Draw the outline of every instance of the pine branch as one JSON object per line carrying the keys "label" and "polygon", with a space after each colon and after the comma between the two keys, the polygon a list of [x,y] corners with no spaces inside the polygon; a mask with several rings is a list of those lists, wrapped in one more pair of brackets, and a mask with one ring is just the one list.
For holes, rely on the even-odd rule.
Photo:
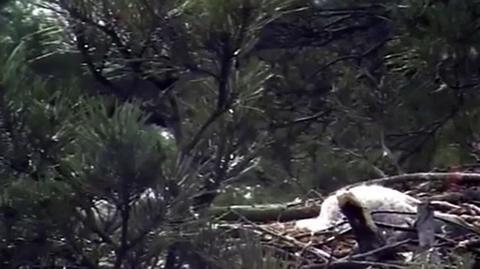
{"label": "pine branch", "polygon": [[[98,82],[103,85],[110,89],[114,94],[120,94],[121,96],[121,91],[119,87],[117,87],[114,83],[104,76],[99,68],[95,64],[93,59],[88,51],[88,44],[85,38],[83,29],[77,29],[75,32],[76,42],[76,46],[83,58],[83,60],[87,67],[89,71]],[[78,28],[81,26],[77,27]]]}

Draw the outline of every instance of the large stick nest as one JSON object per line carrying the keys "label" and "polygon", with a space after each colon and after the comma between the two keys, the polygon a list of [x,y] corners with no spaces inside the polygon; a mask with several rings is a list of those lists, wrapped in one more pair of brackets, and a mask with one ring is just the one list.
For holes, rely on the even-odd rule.
{"label": "large stick nest", "polygon": [[[367,245],[367,251],[359,245],[360,241],[358,237],[365,236],[365,231],[356,234],[350,229],[339,231],[324,231],[313,234],[309,231],[295,227],[295,220],[283,222],[256,223],[244,218],[240,226],[259,235],[263,245],[286,257],[302,268],[402,268],[423,263],[436,263],[445,267],[439,268],[456,268],[455,263],[464,262],[459,257],[471,257],[472,266],[480,266],[474,262],[480,252],[480,174],[474,173],[416,173],[366,181],[359,184],[376,184],[397,189],[425,202],[427,212],[417,213],[417,225],[407,228],[418,237],[385,243]],[[428,215],[428,210],[445,213],[452,225],[468,231],[454,237],[450,237],[442,233],[433,233],[428,230]],[[321,198],[306,201],[295,206],[299,207],[312,206],[318,207],[323,200]],[[379,223],[373,225],[384,229],[407,229]],[[429,233],[432,233],[432,242],[428,242]]]}

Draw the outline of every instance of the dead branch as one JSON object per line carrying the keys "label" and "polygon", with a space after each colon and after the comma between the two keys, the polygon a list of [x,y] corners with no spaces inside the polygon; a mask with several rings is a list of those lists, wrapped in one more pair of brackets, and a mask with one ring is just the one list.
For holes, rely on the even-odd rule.
{"label": "dead branch", "polygon": [[301,269],[319,269],[323,268],[336,269],[350,269],[365,268],[371,266],[376,266],[382,268],[387,268],[404,269],[408,268],[407,265],[404,265],[396,263],[377,262],[369,261],[339,261],[337,262],[331,262],[333,263],[327,265],[323,264],[314,264],[306,266],[301,267]]}
{"label": "dead branch", "polygon": [[480,173],[462,173],[458,172],[450,173],[445,173],[428,172],[424,173],[414,173],[380,178],[358,182],[347,186],[342,189],[348,189],[356,186],[363,185],[371,185],[376,184],[386,186],[390,186],[401,183],[406,183],[428,181],[447,181],[454,177],[462,178],[459,181],[468,182],[475,182],[480,183]]}
{"label": "dead branch", "polygon": [[210,211],[211,215],[223,221],[238,221],[241,217],[254,222],[290,221],[306,218],[312,218],[318,216],[320,210],[319,206],[315,205],[307,207],[289,207],[288,205],[280,204],[272,204],[268,205],[237,206],[221,207],[213,207]]}

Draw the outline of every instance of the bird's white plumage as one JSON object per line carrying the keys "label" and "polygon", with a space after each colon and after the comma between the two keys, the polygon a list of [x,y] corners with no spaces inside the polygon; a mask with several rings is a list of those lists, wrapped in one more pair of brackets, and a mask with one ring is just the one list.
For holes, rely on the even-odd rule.
{"label": "bird's white plumage", "polygon": [[[420,201],[406,194],[391,188],[375,185],[361,185],[348,189],[342,189],[331,195],[324,200],[321,206],[321,210],[319,216],[315,218],[297,221],[296,226],[300,228],[304,228],[316,232],[326,229],[338,223],[343,220],[343,215],[340,210],[338,203],[337,197],[344,192],[351,192],[362,204],[365,208],[371,212],[378,211],[416,212],[416,207]],[[405,225],[412,221],[412,217],[395,214],[373,214],[373,220],[396,225]]]}

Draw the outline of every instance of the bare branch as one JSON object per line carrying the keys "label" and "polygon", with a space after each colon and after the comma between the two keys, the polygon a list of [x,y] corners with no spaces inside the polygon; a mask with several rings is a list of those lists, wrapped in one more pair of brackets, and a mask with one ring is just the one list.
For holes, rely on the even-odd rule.
{"label": "bare branch", "polygon": [[273,125],[273,128],[285,128],[290,127],[297,124],[306,123],[310,122],[315,121],[326,116],[332,112],[333,110],[331,109],[327,109],[329,110],[317,112],[313,115],[299,118],[288,122],[276,124]]}

